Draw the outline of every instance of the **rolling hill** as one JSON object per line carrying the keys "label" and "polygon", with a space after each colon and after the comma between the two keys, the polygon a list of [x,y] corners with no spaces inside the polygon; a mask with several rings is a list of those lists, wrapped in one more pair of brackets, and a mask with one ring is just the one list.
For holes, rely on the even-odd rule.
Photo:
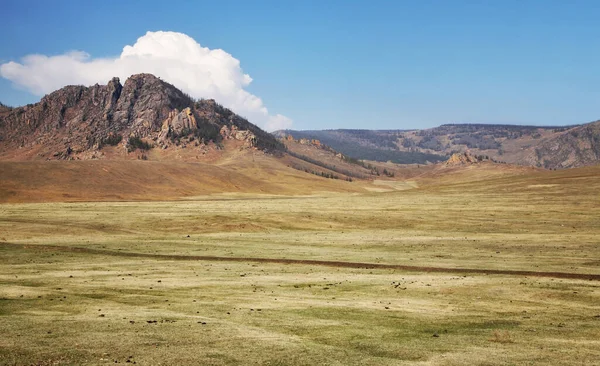
{"label": "rolling hill", "polygon": [[562,127],[472,124],[450,124],[423,130],[331,130],[297,131],[289,130],[276,132],[278,136],[290,135],[297,139],[316,139],[353,158],[381,161],[390,161],[402,164],[435,162],[444,160],[452,154],[458,152],[468,152],[474,155],[486,156],[491,159],[514,164],[542,167],[550,169],[578,167],[597,164],[600,160],[600,121],[585,124]]}
{"label": "rolling hill", "polygon": [[119,201],[147,201],[176,200],[218,194],[228,194],[233,198],[244,194],[263,195],[309,195],[321,192],[363,192],[362,184],[355,182],[351,183],[340,179],[328,179],[289,168],[284,160],[258,150],[240,149],[238,141],[224,141],[225,147],[218,156],[209,161],[201,161],[168,157],[163,160],[105,160],[31,161],[0,161],[0,203],[33,202]]}

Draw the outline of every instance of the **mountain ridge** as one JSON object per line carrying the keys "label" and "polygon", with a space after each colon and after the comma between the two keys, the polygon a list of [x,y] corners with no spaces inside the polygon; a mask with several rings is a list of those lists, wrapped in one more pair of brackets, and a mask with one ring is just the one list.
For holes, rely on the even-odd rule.
{"label": "mountain ridge", "polygon": [[41,159],[51,160],[66,159],[94,159],[103,157],[103,149],[118,149],[125,154],[151,148],[184,148],[190,145],[197,147],[216,146],[225,138],[244,140],[248,147],[269,151],[281,150],[282,146],[274,137],[211,99],[195,100],[172,85],[151,74],[136,74],[128,78],[122,86],[118,78],[113,78],[105,85],[83,86],[77,85],[66,86],[45,96],[37,103],[15,108],[4,106],[0,109],[0,157],[18,160]]}
{"label": "mountain ridge", "polygon": [[445,160],[453,154],[467,152],[476,156],[483,156],[494,160],[518,165],[542,167],[547,169],[568,168],[598,164],[600,160],[600,121],[583,124],[564,126],[538,126],[489,124],[445,124],[434,128],[419,130],[367,130],[361,129],[309,130],[305,131],[283,130],[273,133],[281,137],[289,135],[297,139],[317,139],[338,151],[353,158],[380,161],[391,161],[402,164],[439,162]]}

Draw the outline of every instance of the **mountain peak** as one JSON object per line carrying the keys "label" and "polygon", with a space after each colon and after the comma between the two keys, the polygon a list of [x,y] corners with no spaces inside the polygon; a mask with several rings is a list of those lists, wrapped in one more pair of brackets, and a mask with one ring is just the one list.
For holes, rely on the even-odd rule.
{"label": "mountain peak", "polygon": [[19,156],[50,159],[79,158],[84,159],[102,157],[102,148],[117,145],[125,153],[140,147],[166,149],[170,147],[185,148],[189,146],[196,148],[219,142],[223,137],[220,133],[225,125],[230,132],[233,125],[236,130],[249,131],[249,134],[233,134],[247,137],[249,145],[265,150],[282,148],[276,139],[256,126],[212,100],[197,101],[174,86],[151,74],[143,73],[130,76],[123,85],[116,76],[105,85],[81,86],[67,86],[45,96],[37,104],[6,110],[0,117],[0,155],[14,155],[16,149],[20,150]]}

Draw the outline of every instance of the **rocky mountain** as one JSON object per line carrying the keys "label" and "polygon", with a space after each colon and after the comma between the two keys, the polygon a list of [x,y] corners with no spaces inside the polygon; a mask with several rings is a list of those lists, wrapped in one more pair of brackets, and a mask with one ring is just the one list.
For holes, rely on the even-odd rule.
{"label": "rocky mountain", "polygon": [[391,160],[398,163],[423,163],[444,160],[453,154],[467,152],[472,155],[513,164],[537,166],[550,169],[574,167],[597,164],[600,160],[600,121],[586,124],[562,127],[468,124],[450,124],[430,129],[416,130],[337,130],[311,131],[278,131],[277,135],[290,135],[295,138],[316,139],[353,158],[380,161]]}
{"label": "rocky mountain", "polygon": [[244,142],[247,146],[269,151],[282,149],[283,145],[271,135],[212,100],[195,100],[172,85],[150,74],[137,74],[127,79],[123,86],[118,78],[114,78],[105,85],[83,86],[67,86],[43,97],[38,103],[16,108],[0,106],[0,156],[16,159],[86,159],[102,157],[102,149],[115,147],[124,151],[196,147],[212,144],[219,145],[223,139],[237,139]]}

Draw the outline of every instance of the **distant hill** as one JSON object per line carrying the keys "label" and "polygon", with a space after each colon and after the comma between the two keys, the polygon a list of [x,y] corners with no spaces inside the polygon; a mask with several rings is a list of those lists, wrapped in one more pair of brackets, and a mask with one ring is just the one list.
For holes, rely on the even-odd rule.
{"label": "distant hill", "polygon": [[399,164],[422,164],[439,162],[446,160],[448,156],[442,154],[432,153],[427,153],[419,151],[403,151],[397,148],[396,142],[401,134],[407,131],[397,130],[354,130],[343,129],[339,130],[316,130],[298,131],[292,130],[276,131],[274,134],[280,138],[289,135],[298,140],[304,139],[311,140],[318,140],[322,143],[343,154],[355,159],[377,161],[384,162],[389,161]]}
{"label": "distant hill", "polygon": [[354,179],[376,179],[380,177],[392,178],[396,175],[398,166],[392,164],[369,162],[352,158],[337,151],[315,139],[294,139],[290,134],[285,137],[281,139],[286,148],[286,156],[283,158],[289,166],[295,169],[322,176],[327,178],[340,179],[351,181]]}
{"label": "distant hill", "polygon": [[277,135],[290,135],[296,138],[316,139],[353,158],[380,161],[390,160],[399,163],[420,163],[444,160],[452,154],[466,152],[476,156],[480,155],[490,159],[515,164],[542,167],[551,169],[576,167],[597,164],[600,160],[600,121],[585,124],[561,127],[471,124],[449,124],[430,129],[418,130],[366,130],[278,131]]}
{"label": "distant hill", "polygon": [[141,152],[153,149],[182,149],[193,147],[201,148],[210,144],[219,145],[223,138],[242,140],[249,146],[268,151],[279,150],[285,148],[276,138],[212,100],[195,100],[172,85],[150,74],[137,74],[128,78],[122,86],[118,78],[113,78],[107,85],[81,86],[67,86],[43,97],[39,103],[13,108],[0,105],[0,159],[27,160],[93,159],[113,155],[124,156],[132,152]]}

